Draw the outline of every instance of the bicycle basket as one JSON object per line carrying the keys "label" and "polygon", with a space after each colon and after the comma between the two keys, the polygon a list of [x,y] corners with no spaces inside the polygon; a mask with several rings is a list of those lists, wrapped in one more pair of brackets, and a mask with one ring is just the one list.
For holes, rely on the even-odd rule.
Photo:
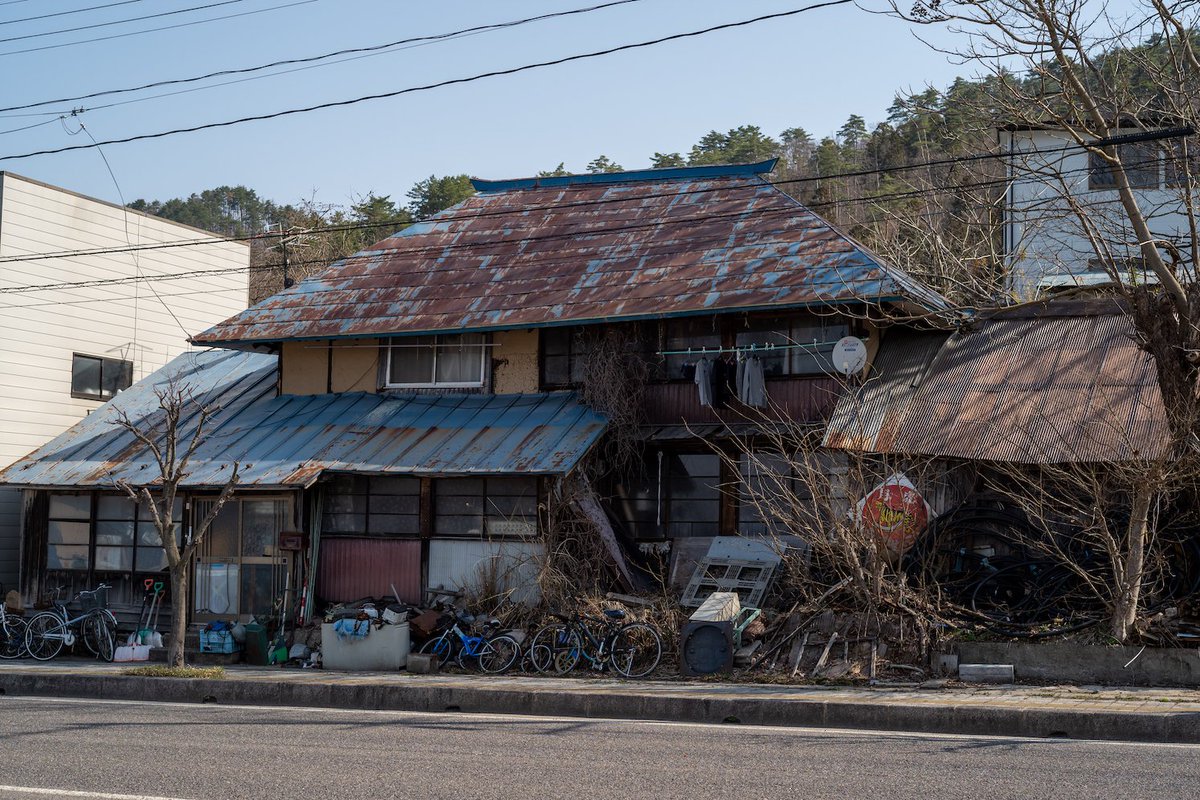
{"label": "bicycle basket", "polygon": [[107,608],[107,589],[96,589],[98,590],[80,592],[79,598],[79,602],[83,611],[86,612],[99,609]]}

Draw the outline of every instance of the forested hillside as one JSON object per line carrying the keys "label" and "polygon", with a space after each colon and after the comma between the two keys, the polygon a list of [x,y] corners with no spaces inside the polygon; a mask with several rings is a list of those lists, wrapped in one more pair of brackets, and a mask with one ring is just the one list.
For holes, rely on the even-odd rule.
{"label": "forested hillside", "polygon": [[[979,301],[994,295],[995,248],[992,222],[995,206],[1003,191],[995,161],[955,162],[954,157],[994,150],[995,136],[986,112],[987,83],[959,80],[945,90],[897,96],[885,119],[871,127],[862,116],[852,115],[835,135],[817,139],[799,126],[772,135],[751,124],[705,134],[686,152],[653,152],[643,164],[620,165],[602,153],[585,165],[557,164],[540,175],[757,161],[772,157],[781,159],[771,180],[883,256],[965,302]],[[467,198],[472,191],[466,175],[430,176],[407,190],[404,203],[394,201],[391,194],[370,194],[344,207],[311,198],[284,205],[261,198],[253,188],[224,186],[168,201],[134,201],[132,208],[230,236],[253,237],[252,300],[256,300],[282,288],[286,256],[288,279],[299,279],[392,233],[414,219],[423,218]],[[906,169],[933,161],[950,162]]]}

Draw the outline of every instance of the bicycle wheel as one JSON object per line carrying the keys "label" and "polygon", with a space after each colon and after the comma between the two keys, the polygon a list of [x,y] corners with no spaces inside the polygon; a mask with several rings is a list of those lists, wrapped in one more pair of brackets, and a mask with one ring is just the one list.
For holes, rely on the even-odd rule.
{"label": "bicycle wheel", "polygon": [[552,670],[560,674],[564,674],[574,668],[580,660],[582,652],[582,641],[578,633],[571,626],[561,623],[551,623],[539,629],[532,639],[528,652],[528,659],[537,673],[547,672]]}
{"label": "bicycle wheel", "polygon": [[454,648],[453,641],[445,634],[428,641],[420,648],[419,653],[424,654],[433,655],[438,659],[439,667],[445,666],[449,661],[453,654]]}
{"label": "bicycle wheel", "polygon": [[559,623],[552,623],[542,627],[532,636],[525,657],[532,671],[540,673],[550,670],[553,666],[555,643],[561,638],[565,639],[568,627]]}
{"label": "bicycle wheel", "polygon": [[478,658],[480,669],[484,672],[494,674],[506,672],[515,664],[521,653],[520,644],[510,635],[504,634],[492,638],[484,643]]}
{"label": "bicycle wheel", "polygon": [[621,627],[613,638],[610,655],[610,660],[613,667],[619,674],[627,678],[639,678],[649,674],[657,667],[662,655],[661,639],[657,631],[650,625],[643,623],[630,623]]}
{"label": "bicycle wheel", "polygon": [[97,614],[88,618],[85,622],[85,639],[90,638],[95,646],[94,653],[102,660],[106,662],[112,662],[114,657],[114,650],[115,646],[114,635],[103,615]]}
{"label": "bicycle wheel", "polygon": [[3,625],[0,629],[0,659],[14,659],[22,657],[27,652],[25,643],[27,624],[23,618],[9,615],[4,618]]}
{"label": "bicycle wheel", "polygon": [[26,649],[31,657],[38,660],[48,660],[58,655],[62,649],[69,633],[61,619],[54,614],[46,612],[36,615],[28,621],[26,635]]}

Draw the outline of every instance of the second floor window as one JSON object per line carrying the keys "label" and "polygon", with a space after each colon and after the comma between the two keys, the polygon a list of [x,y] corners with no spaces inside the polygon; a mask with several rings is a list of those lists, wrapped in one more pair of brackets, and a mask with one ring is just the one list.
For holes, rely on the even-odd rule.
{"label": "second floor window", "polygon": [[71,393],[72,397],[87,399],[104,400],[112,398],[116,393],[129,387],[132,382],[133,363],[125,360],[74,354],[72,360],[72,374]]}
{"label": "second floor window", "polygon": [[[1140,189],[1157,189],[1160,185],[1160,153],[1158,145],[1153,142],[1138,142],[1118,146],[1117,153],[1126,172],[1131,188]],[[1089,153],[1089,189],[1096,190],[1116,189],[1116,182],[1112,167],[1106,159],[1095,153]]]}
{"label": "second floor window", "polygon": [[416,336],[397,340],[388,347],[387,388],[464,388],[484,386],[487,349],[484,334],[465,334],[445,336]]}

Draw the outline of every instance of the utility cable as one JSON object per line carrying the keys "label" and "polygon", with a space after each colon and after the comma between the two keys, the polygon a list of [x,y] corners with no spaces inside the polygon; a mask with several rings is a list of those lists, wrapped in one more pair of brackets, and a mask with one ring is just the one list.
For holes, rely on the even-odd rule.
{"label": "utility cable", "polygon": [[[972,183],[941,187],[929,187],[862,197],[800,203],[805,208],[812,209],[907,198],[928,194],[942,194],[1005,185],[1014,180],[1010,176]],[[862,177],[886,172],[916,169],[935,164],[960,163],[986,158],[994,159],[1008,156],[1002,154],[978,154],[952,159],[943,159],[900,167],[839,173],[821,177],[815,176],[762,183],[776,187],[834,180],[846,177]],[[249,242],[272,239],[275,235],[269,232],[235,236],[179,240],[140,246],[141,250],[155,250],[206,245],[222,242]],[[309,233],[333,233],[439,221],[438,215],[421,220],[402,218],[310,228]],[[618,197],[520,207],[519,213],[526,216],[542,211],[550,212],[632,202],[630,197]],[[97,248],[89,250],[76,250],[0,257],[0,263],[111,254],[129,252],[128,248]],[[639,202],[651,199],[701,194],[729,190],[725,185],[715,187],[640,194],[635,198]],[[495,217],[511,217],[514,213],[513,208],[500,210],[456,214],[453,220],[458,221]],[[1049,178],[1090,172],[1090,166],[1066,170],[1055,170]],[[658,224],[678,224],[715,218],[711,216],[697,215],[688,218],[666,221]],[[438,246],[437,252],[471,246],[467,244]],[[1054,149],[1062,151],[1081,148],[1077,143]],[[1126,163],[1126,168],[1135,168],[1151,161]],[[523,243],[531,239],[509,239],[507,243]],[[629,228],[607,228],[607,232],[620,232]],[[581,188],[594,188],[596,184],[582,184]],[[1035,154],[1052,152],[1048,147]],[[560,190],[574,187],[553,187]]]}
{"label": "utility cable", "polygon": [[[298,0],[294,2],[254,10],[152,28],[106,36],[10,51],[0,52],[0,57],[38,52],[80,45],[126,38],[144,34],[184,28],[218,21],[222,21],[314,3],[319,0]],[[227,0],[231,2],[239,2],[242,0]],[[100,142],[101,146],[109,142]]]}
{"label": "utility cable", "polygon": [[119,25],[188,13],[244,2],[244,0],[220,0],[209,4],[136,17],[91,24],[77,27],[22,35],[4,38],[0,38],[0,44],[58,35]]}
{"label": "utility cable", "polygon": [[[728,241],[728,233],[724,230],[718,235],[677,240],[667,243],[670,249],[655,251],[652,244],[614,256],[599,256],[593,253],[581,254],[562,254],[559,258],[539,259],[539,264],[570,263],[585,258],[591,261],[619,260],[666,257],[683,254],[705,244],[718,245]],[[510,247],[514,244],[586,236],[590,233],[607,234],[681,224],[703,222],[723,218],[739,218],[744,216],[744,211],[729,214],[696,216],[678,220],[661,220],[599,231],[577,231],[513,240],[464,243],[456,247],[463,249],[497,246]],[[49,284],[9,287],[0,287],[0,294],[63,289],[87,288],[134,282],[134,278],[110,278]],[[198,270],[147,276],[144,280],[170,280],[203,275],[219,275],[274,268],[260,265],[249,267],[238,267]],[[794,213],[818,205],[851,205],[851,200],[839,200],[806,206],[800,205],[755,212],[759,216]],[[377,251],[363,251],[333,262],[344,267],[355,263],[376,261],[381,254]],[[436,246],[394,251],[397,256],[410,257],[422,255],[425,250],[432,255],[443,255],[452,246]],[[308,261],[294,262],[290,266],[331,265],[327,258]],[[336,276],[340,280],[361,277],[369,273],[343,273]],[[722,263],[732,264],[738,263],[736,259],[726,259]],[[875,202],[879,198],[860,198],[857,200]],[[745,260],[761,261],[761,256]],[[928,194],[924,189],[917,193]]]}
{"label": "utility cable", "polygon": [[17,19],[0,21],[0,25],[5,25],[21,23],[40,20],[109,8],[143,2],[145,0],[119,0],[119,2],[115,2],[102,5],[64,11]]}
{"label": "utility cable", "polygon": [[[6,161],[81,150],[101,145],[107,146],[162,138],[176,135],[226,127],[308,113],[320,110],[344,107],[457,85],[467,84],[491,78],[512,75],[534,70],[655,46],[668,42],[703,36],[714,32],[744,27],[768,21],[781,19],[824,8],[850,4],[856,0],[828,0],[804,7],[672,35],[524,65],[392,91],[236,119],[108,140],[92,145],[86,144],[39,150],[17,155],[0,156],[0,161]],[[13,53],[0,53],[1,57]]]}
{"label": "utility cable", "polygon": [[309,57],[280,60],[251,67],[221,70],[193,77],[152,82],[133,87],[106,90],[80,95],[0,108],[0,113],[23,110],[62,103],[75,103],[106,96],[130,93],[165,87],[198,82],[216,78],[248,74],[278,67],[311,64],[340,56],[375,53],[404,45],[453,39],[464,35],[514,27],[549,19],[589,13],[595,11],[642,1],[638,0],[614,0],[614,1],[566,11],[555,12],[498,23],[475,26],[445,33],[411,37],[378,45],[340,50]]}

